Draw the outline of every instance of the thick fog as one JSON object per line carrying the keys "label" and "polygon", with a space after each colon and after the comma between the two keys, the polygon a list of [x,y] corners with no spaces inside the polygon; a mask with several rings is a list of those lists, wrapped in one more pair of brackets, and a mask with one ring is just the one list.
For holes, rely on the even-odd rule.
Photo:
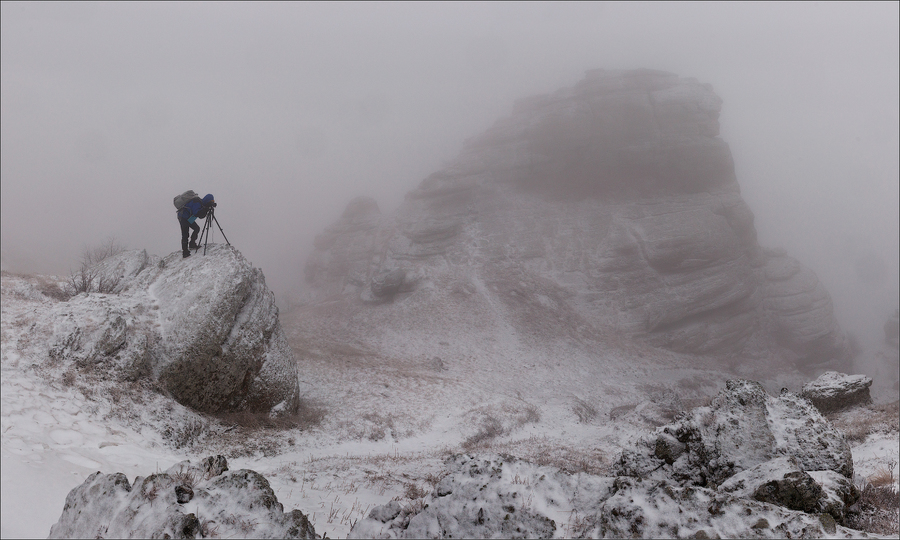
{"label": "thick fog", "polygon": [[64,274],[76,266],[82,249],[113,236],[124,245],[164,256],[180,249],[180,233],[171,200],[185,189],[216,195],[218,220],[230,242],[263,271],[283,303],[302,287],[302,267],[315,235],[338,217],[352,196],[373,195],[385,212],[393,211],[406,193],[458,151],[463,141],[510,112],[515,99],[572,85],[589,69],[647,67],[709,82],[723,99],[722,135],[731,146],[743,195],[755,213],[761,244],[783,248],[816,271],[832,293],[841,323],[855,332],[876,334],[898,301],[898,158],[900,113],[898,3],[473,3],[98,3],[2,2],[2,253],[4,270]]}

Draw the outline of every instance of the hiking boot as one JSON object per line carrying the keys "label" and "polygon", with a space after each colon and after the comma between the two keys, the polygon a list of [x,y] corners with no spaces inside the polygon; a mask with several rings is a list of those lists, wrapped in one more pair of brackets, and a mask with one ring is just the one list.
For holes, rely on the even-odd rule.
{"label": "hiking boot", "polygon": [[183,258],[187,258],[191,256],[191,255],[190,251],[183,251]]}
{"label": "hiking boot", "polygon": [[190,242],[189,249],[194,250],[196,250],[200,248],[200,246],[194,242]]}

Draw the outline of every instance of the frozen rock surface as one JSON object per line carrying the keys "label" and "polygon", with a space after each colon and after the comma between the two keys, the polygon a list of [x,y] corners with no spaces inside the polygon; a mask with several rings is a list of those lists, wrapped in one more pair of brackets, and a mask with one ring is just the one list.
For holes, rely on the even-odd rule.
{"label": "frozen rock surface", "polygon": [[109,474],[95,473],[68,494],[60,520],[51,528],[49,538],[184,538],[207,537],[234,538],[317,538],[315,531],[305,515],[296,509],[286,514],[265,477],[251,470],[229,471],[224,456],[211,456],[196,464],[184,461],[161,473],[136,478],[133,484],[121,473]]}
{"label": "frozen rock surface", "polygon": [[[544,342],[561,339],[594,347],[604,333],[626,334],[672,352],[726,355],[748,359],[770,358],[804,367],[838,365],[849,358],[846,340],[833,316],[831,298],[814,273],[783,252],[763,249],[757,242],[753,213],[742,199],[729,147],[718,135],[721,101],[709,85],[655,70],[615,71],[595,70],[571,88],[517,102],[512,114],[467,142],[460,155],[407,194],[405,202],[393,215],[382,214],[372,198],[353,199],[339,220],[319,235],[304,272],[318,302],[351,306],[359,316],[352,326],[371,328],[371,334],[412,330],[438,343],[456,335],[489,336],[506,327]],[[317,312],[305,324],[324,334],[339,324]]]}
{"label": "frozen rock surface", "polygon": [[180,403],[204,412],[249,412],[295,411],[299,402],[296,363],[279,321],[273,293],[267,289],[262,271],[255,268],[233,247],[226,245],[210,245],[206,254],[183,259],[179,251],[163,259],[147,256],[145,251],[126,251],[101,262],[97,271],[109,281],[117,283],[113,294],[83,293],[56,305],[44,328],[37,330],[48,335],[48,356],[59,361],[71,361],[80,367],[95,365],[125,380],[151,379],[157,382]]}
{"label": "frozen rock surface", "polygon": [[696,408],[679,420],[660,428],[656,436],[639,444],[632,450],[625,450],[618,465],[618,474],[630,476],[673,479],[684,484],[715,488],[734,475],[776,458],[784,456],[796,459],[800,469],[806,471],[830,470],[852,479],[853,463],[849,445],[842,434],[807,400],[796,394],[785,392],[773,398],[756,381],[730,380],[709,406]]}
{"label": "frozen rock surface", "polygon": [[833,412],[853,406],[871,404],[872,402],[869,389],[873,382],[870,377],[863,375],[849,375],[832,371],[827,371],[814,380],[804,385],[801,392],[802,396],[808,399],[824,414]]}
{"label": "frozen rock surface", "polygon": [[711,406],[695,409],[688,417],[658,429],[653,436],[639,443],[635,451],[625,452],[609,478],[585,473],[570,474],[503,455],[458,455],[446,460],[447,474],[422,503],[403,505],[395,501],[374,509],[351,530],[350,538],[534,538],[538,537],[651,538],[711,538],[858,537],[863,535],[840,525],[848,508],[860,497],[848,477],[853,474],[847,443],[807,401],[790,393],[772,399],[756,383],[732,380]]}

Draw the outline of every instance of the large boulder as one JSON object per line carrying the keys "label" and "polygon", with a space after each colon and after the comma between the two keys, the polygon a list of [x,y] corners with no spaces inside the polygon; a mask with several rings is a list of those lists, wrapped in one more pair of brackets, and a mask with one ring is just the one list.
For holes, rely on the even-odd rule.
{"label": "large boulder", "polygon": [[832,371],[828,371],[803,386],[801,395],[811,401],[822,413],[826,414],[854,406],[871,404],[872,400],[869,389],[873,382],[871,378],[865,375],[849,375]]}
{"label": "large boulder", "polygon": [[68,494],[60,519],[51,529],[49,538],[185,538],[206,537],[237,538],[317,538],[314,528],[298,509],[286,514],[265,477],[252,470],[229,471],[224,456],[210,456],[196,465],[185,460],[164,472],[136,478],[133,484],[121,473],[110,474],[94,473]]}
{"label": "large boulder", "polygon": [[163,259],[147,256],[145,251],[126,251],[102,261],[95,269],[96,273],[115,285],[113,294],[84,293],[54,307],[48,320],[48,354],[52,359],[71,361],[79,366],[102,364],[111,375],[127,380],[152,379],[179,402],[200,411],[209,413],[234,412],[291,413],[300,406],[296,362],[280,324],[273,294],[266,286],[262,271],[253,267],[237,250],[228,245],[210,245],[205,255],[182,259],[179,251]]}
{"label": "large boulder", "polygon": [[[355,338],[375,346],[370,337],[389,331],[427,333],[427,341],[452,343],[454,335],[489,336],[502,326],[544,342],[558,338],[588,344],[603,332],[628,335],[669,351],[748,359],[771,359],[779,364],[818,368],[848,361],[848,344],[833,315],[830,297],[813,272],[785,254],[758,245],[753,213],[741,196],[729,147],[718,135],[721,101],[708,84],[652,70],[616,71],[595,70],[573,87],[517,102],[511,115],[467,142],[458,157],[420,183],[392,215],[381,214],[373,199],[353,200],[341,218],[318,237],[305,270],[315,300],[350,305],[362,327]],[[312,334],[326,334],[335,322],[314,315],[304,322]]]}

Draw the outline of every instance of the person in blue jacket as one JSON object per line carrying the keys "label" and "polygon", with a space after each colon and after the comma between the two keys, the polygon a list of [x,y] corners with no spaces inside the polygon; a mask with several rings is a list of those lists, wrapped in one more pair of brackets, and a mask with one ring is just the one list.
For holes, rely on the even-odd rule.
{"label": "person in blue jacket", "polygon": [[[206,217],[210,209],[216,206],[214,198],[212,194],[207,194],[204,198],[195,197],[186,203],[177,213],[178,220],[181,227],[182,237],[181,243],[182,247],[183,259],[191,256],[190,249],[198,249],[199,247],[196,242],[200,231],[199,225],[195,222],[197,218],[202,219]],[[193,231],[190,237],[190,243],[188,239],[189,229]]]}

